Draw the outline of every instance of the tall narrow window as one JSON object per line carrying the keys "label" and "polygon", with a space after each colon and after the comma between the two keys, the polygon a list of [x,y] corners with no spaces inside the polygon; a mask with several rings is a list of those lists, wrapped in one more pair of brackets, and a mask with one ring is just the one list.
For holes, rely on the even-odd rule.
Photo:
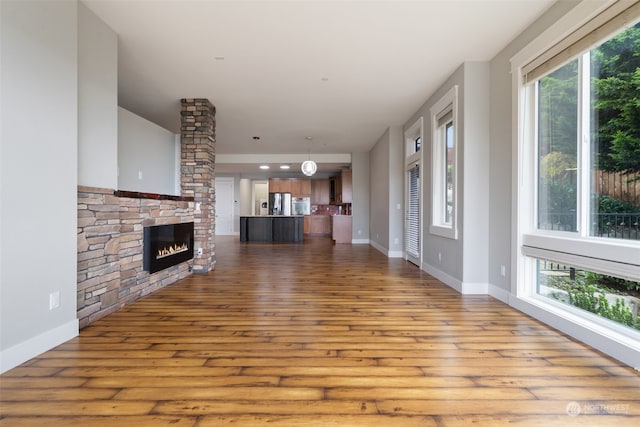
{"label": "tall narrow window", "polygon": [[404,133],[405,143],[405,218],[404,233],[405,231],[404,248],[406,259],[417,266],[421,266],[422,258],[421,252],[422,230],[422,216],[421,212],[422,200],[421,174],[422,158],[423,134],[423,118],[419,117]]}
{"label": "tall narrow window", "polygon": [[454,131],[453,120],[446,122],[444,133],[445,139],[444,143],[446,171],[445,174],[445,188],[446,196],[444,217],[444,223],[451,226],[453,219],[453,211],[454,201],[453,197],[455,169],[454,140]]}
{"label": "tall narrow window", "polygon": [[419,164],[413,164],[407,172],[407,214],[405,232],[406,230],[405,241],[406,241],[405,248],[408,260],[419,265],[420,253],[420,169]]}
{"label": "tall narrow window", "polygon": [[456,124],[457,108],[457,86],[455,86],[438,102],[431,108],[432,122],[432,176],[433,194],[432,217],[430,233],[450,238],[457,239],[456,212],[456,206],[457,146],[456,142],[457,136]]}

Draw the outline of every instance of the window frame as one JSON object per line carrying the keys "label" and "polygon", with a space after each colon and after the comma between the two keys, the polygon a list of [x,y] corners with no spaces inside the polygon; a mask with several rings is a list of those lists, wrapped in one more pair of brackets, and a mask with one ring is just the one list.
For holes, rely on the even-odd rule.
{"label": "window frame", "polygon": [[[541,259],[559,261],[599,273],[636,280],[640,275],[640,242],[595,237],[589,236],[589,230],[581,230],[577,233],[537,229],[537,135],[535,111],[536,103],[535,82],[525,81],[524,68],[552,50],[573,34],[583,32],[594,22],[596,17],[611,6],[618,7],[615,1],[593,2],[586,0],[580,3],[511,58],[512,90],[512,134],[514,145],[512,155],[513,176],[512,185],[512,276],[511,295],[508,299],[509,304],[522,311],[632,366],[640,366],[640,341],[619,326],[555,302],[537,293],[536,260]],[[582,170],[580,174],[588,176],[589,171]],[[598,42],[606,41],[611,35],[607,35]],[[625,24],[621,29],[633,24]]]}
{"label": "window frame", "polygon": [[[421,116],[404,132],[405,142],[405,165],[422,160],[422,153],[424,150],[423,121],[423,117]],[[419,137],[421,141],[421,148],[416,151],[416,141]]]}
{"label": "window frame", "polygon": [[[431,176],[432,204],[429,233],[454,240],[458,239],[458,217],[457,213],[458,183],[458,153],[459,137],[458,114],[458,86],[455,85],[438,101],[430,108],[431,126],[432,170]],[[448,165],[447,126],[450,122],[453,130],[453,147],[450,153],[453,157],[452,176],[452,196],[451,217],[449,222],[446,221],[446,213],[448,200],[447,193],[447,169]],[[451,118],[440,122],[451,113]]]}

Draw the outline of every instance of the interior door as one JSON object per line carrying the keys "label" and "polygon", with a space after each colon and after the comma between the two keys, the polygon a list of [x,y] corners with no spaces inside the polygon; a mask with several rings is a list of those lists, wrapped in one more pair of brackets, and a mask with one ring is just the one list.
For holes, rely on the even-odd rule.
{"label": "interior door", "polygon": [[405,256],[408,261],[420,267],[421,265],[421,214],[421,195],[420,162],[415,162],[408,166],[406,172],[406,192],[405,237]]}
{"label": "interior door", "polygon": [[233,178],[216,178],[215,184],[216,200],[216,216],[215,235],[234,235],[234,183]]}

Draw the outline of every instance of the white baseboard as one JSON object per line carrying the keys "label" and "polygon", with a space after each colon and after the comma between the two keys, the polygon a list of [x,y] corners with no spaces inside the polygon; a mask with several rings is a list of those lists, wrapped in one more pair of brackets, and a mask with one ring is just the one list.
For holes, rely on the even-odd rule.
{"label": "white baseboard", "polygon": [[457,279],[438,269],[428,264],[423,263],[421,269],[442,282],[448,286],[454,289],[460,293],[463,293],[463,286],[462,282]]}
{"label": "white baseboard", "polygon": [[489,283],[488,290],[489,295],[497,299],[506,304],[509,304],[510,296],[510,292],[504,289]]}
{"label": "white baseboard", "polygon": [[463,282],[436,268],[430,265],[423,263],[422,268],[423,270],[453,289],[464,295],[484,295],[489,294],[489,289],[490,285],[488,283],[474,282]]}
{"label": "white baseboard", "polygon": [[31,359],[77,336],[79,332],[79,323],[77,319],[74,320],[25,341],[0,352],[0,374],[5,372]]}
{"label": "white baseboard", "polygon": [[374,241],[370,241],[370,245],[377,250],[382,253],[386,256],[388,256],[388,252],[387,248],[384,247],[378,243]]}
{"label": "white baseboard", "polygon": [[462,294],[469,295],[487,295],[489,292],[489,283],[473,282],[462,282]]}
{"label": "white baseboard", "polygon": [[390,258],[404,258],[405,256],[404,252],[402,251],[389,251],[387,255]]}
{"label": "white baseboard", "polygon": [[370,244],[370,243],[369,239],[352,239],[352,244]]}

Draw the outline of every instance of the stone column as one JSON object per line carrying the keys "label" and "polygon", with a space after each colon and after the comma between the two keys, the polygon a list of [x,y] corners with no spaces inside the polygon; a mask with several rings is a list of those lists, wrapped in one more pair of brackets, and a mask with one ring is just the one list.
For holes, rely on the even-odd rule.
{"label": "stone column", "polygon": [[215,107],[208,99],[198,98],[181,99],[181,182],[182,196],[194,197],[194,244],[196,251],[201,247],[202,255],[195,255],[193,273],[206,273],[215,267],[215,249],[214,245],[215,223],[215,177],[214,173],[215,157]]}

